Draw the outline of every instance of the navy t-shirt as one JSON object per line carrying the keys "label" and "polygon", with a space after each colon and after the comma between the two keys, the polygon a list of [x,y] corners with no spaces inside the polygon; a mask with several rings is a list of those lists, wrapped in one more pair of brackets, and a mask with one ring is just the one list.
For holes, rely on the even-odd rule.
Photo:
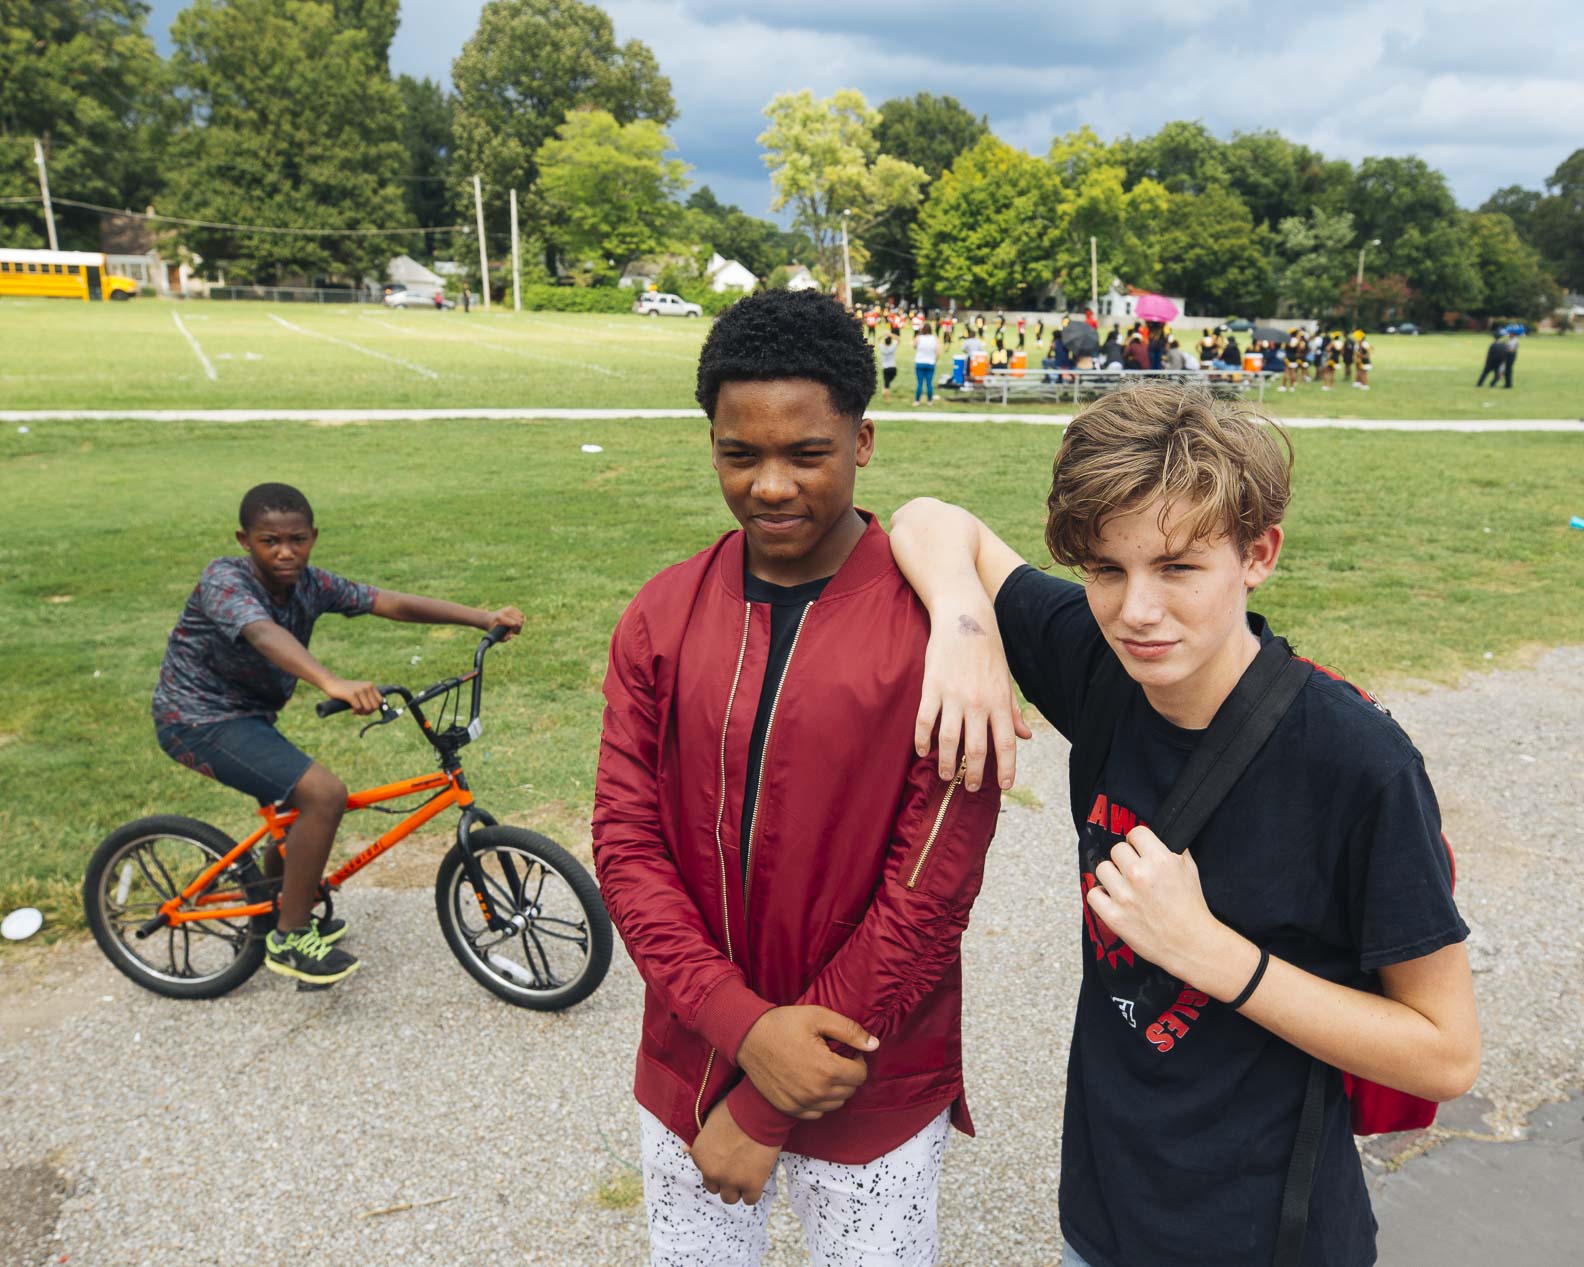
{"label": "navy t-shirt", "polygon": [[[1174,727],[1132,682],[1098,787],[1087,795],[1077,874],[1066,872],[1082,912],[1083,974],[1069,1058],[1059,1201],[1063,1234],[1096,1267],[1264,1267],[1272,1261],[1281,1194],[1312,1058],[1133,953],[1082,901],[1097,862],[1138,822],[1148,823],[1170,791],[1202,733]],[[1454,904],[1436,801],[1418,753],[1394,721],[1348,686],[1317,672],[1191,848],[1207,902],[1215,916],[1283,960],[1333,982],[1377,990],[1379,967],[1427,955],[1468,935]],[[1069,739],[1094,665],[1111,652],[1094,621],[1082,586],[1023,566],[1006,579],[995,604],[1012,673],[1029,701]],[[1305,1267],[1362,1267],[1375,1261],[1375,1225],[1352,1135],[1340,1073],[1331,1070],[1304,1253]],[[1249,617],[1254,633],[1270,637],[1262,617]]]}
{"label": "navy t-shirt", "polygon": [[318,616],[332,611],[351,617],[371,612],[378,590],[312,566],[304,567],[285,603],[277,601],[258,578],[247,557],[231,556],[213,560],[205,569],[170,636],[152,703],[152,713],[157,727],[172,723],[203,724],[259,715],[272,722],[295,690],[297,678],[272,664],[240,636],[245,626],[260,621],[274,621],[307,648]]}

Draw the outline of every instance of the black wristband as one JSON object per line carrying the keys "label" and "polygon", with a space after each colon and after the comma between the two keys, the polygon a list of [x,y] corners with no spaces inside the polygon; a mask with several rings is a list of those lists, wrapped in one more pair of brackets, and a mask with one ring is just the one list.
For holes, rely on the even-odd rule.
{"label": "black wristband", "polygon": [[1259,985],[1268,967],[1270,959],[1269,952],[1262,948],[1257,966],[1248,982],[1240,993],[1226,1005],[1232,1010],[1236,1011],[1242,1008],[1249,1000]]}

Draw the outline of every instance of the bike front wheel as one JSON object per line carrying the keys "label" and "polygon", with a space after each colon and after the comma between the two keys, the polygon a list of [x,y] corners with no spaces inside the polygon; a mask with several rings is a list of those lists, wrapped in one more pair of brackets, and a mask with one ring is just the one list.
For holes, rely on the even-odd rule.
{"label": "bike front wheel", "polygon": [[[90,860],[82,887],[85,915],[99,947],[119,970],[142,987],[167,997],[197,999],[221,996],[250,978],[263,961],[269,916],[198,920],[160,929],[140,940],[135,931],[158,914],[160,907],[236,846],[234,840],[210,824],[175,816],[154,816],[125,824],[103,839]],[[236,901],[265,899],[262,877],[250,854],[244,854],[213,881],[207,892],[236,892]]]}
{"label": "bike front wheel", "polygon": [[448,945],[466,970],[483,986],[511,1004],[538,1010],[561,1010],[582,1001],[599,987],[609,968],[612,935],[609,918],[593,878],[565,849],[540,834],[517,828],[493,826],[473,829],[468,842],[481,870],[488,900],[495,912],[521,925],[511,930],[493,931],[486,922],[460,846],[455,844],[441,863],[436,882],[436,912]]}

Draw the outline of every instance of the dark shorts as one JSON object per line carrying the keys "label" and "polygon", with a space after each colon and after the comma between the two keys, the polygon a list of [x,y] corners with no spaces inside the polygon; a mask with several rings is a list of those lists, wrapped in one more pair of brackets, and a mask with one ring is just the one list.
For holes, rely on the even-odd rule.
{"label": "dark shorts", "polygon": [[314,760],[287,740],[269,721],[257,716],[193,725],[170,723],[157,727],[157,739],[163,751],[180,764],[222,784],[254,797],[260,805],[285,802]]}
{"label": "dark shorts", "polygon": [[883,368],[883,383],[884,387],[889,388],[895,379],[897,374],[897,368],[893,366]]}

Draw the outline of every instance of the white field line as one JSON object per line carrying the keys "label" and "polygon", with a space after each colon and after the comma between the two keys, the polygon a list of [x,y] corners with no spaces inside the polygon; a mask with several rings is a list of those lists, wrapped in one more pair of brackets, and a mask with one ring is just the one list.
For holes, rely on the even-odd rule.
{"label": "white field line", "polygon": [[619,377],[618,372],[603,366],[540,352],[535,352],[462,336],[444,334],[422,333],[402,328],[377,317],[368,316],[364,319],[389,330],[410,337],[475,346],[546,363],[573,366],[610,377]]}
{"label": "white field line", "polygon": [[437,372],[407,360],[373,350],[329,334],[314,331],[298,326],[272,313],[270,318],[289,330],[336,344],[370,357],[398,365],[429,379],[437,380],[441,377]]}
{"label": "white field line", "polygon": [[[702,420],[699,409],[653,408],[474,408],[438,409],[296,409],[16,410],[0,411],[0,423],[30,424],[47,421],[199,421],[220,423],[402,421],[539,421]],[[1290,428],[1435,433],[1501,433],[1534,432],[1564,433],[1584,436],[1584,419],[1488,420],[1394,420],[1287,418],[1277,420]],[[1071,414],[1028,414],[1001,412],[938,414],[880,410],[867,413],[872,420],[886,422],[1005,423],[1061,427],[1071,421]]]}
{"label": "white field line", "polygon": [[171,315],[176,327],[188,342],[204,370],[207,377],[212,381],[216,381],[218,377],[216,369],[204,352],[196,339],[185,326],[179,313],[172,310]]}

